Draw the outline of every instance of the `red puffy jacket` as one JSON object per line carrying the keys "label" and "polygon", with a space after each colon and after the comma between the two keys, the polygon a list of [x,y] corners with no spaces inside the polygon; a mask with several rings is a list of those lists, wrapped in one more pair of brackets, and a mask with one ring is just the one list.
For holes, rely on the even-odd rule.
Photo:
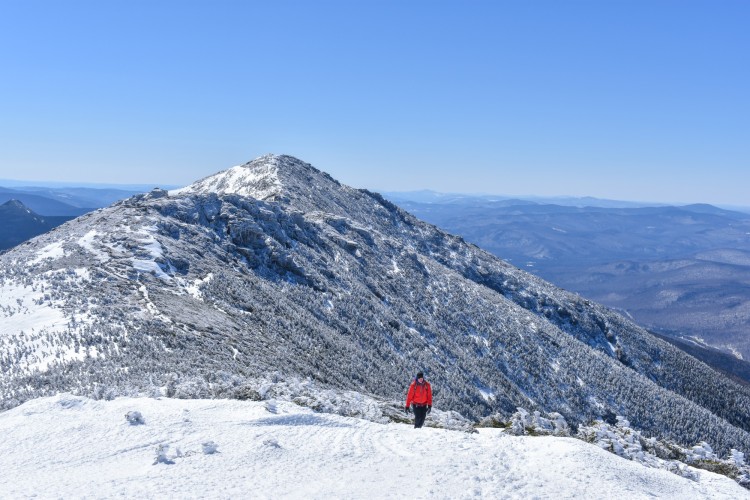
{"label": "red puffy jacket", "polygon": [[430,383],[425,380],[423,383],[419,383],[417,380],[413,380],[410,386],[407,394],[406,407],[410,407],[412,403],[421,406],[427,405],[432,407],[432,392]]}

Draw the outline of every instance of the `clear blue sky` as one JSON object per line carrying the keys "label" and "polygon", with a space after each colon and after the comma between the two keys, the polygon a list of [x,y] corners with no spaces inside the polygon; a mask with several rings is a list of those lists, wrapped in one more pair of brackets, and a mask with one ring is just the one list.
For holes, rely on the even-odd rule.
{"label": "clear blue sky", "polygon": [[379,190],[435,189],[440,191],[548,195],[587,195],[615,199],[750,205],[750,0],[434,1],[101,1],[0,0],[0,178],[91,182],[184,184],[269,152],[296,155],[350,185]]}

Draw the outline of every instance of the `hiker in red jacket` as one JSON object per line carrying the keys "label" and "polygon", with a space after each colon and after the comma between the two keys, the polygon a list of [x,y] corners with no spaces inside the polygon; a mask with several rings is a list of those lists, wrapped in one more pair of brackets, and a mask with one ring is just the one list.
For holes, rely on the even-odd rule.
{"label": "hiker in red jacket", "polygon": [[407,414],[412,406],[415,415],[414,428],[420,428],[423,426],[426,416],[431,411],[432,403],[432,392],[430,383],[425,380],[422,372],[418,372],[414,381],[412,381],[407,394],[407,398],[405,408]]}

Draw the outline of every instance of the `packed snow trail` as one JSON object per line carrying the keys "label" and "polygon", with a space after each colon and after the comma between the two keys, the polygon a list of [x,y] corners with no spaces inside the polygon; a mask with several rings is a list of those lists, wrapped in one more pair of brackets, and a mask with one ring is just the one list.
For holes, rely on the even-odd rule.
{"label": "packed snow trail", "polygon": [[0,414],[0,498],[327,498],[602,498],[750,498],[748,492],[729,478],[698,470],[699,481],[691,481],[662,470],[650,469],[573,438],[507,436],[497,429],[482,429],[475,434],[431,428],[416,429],[404,424],[383,424],[311,411],[289,402],[124,398],[102,402],[65,394],[36,400]]}

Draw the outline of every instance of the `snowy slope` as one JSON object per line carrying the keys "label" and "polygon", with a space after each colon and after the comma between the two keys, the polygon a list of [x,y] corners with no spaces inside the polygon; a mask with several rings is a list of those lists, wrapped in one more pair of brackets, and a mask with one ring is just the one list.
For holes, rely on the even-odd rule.
{"label": "snowy slope", "polygon": [[[728,478],[696,469],[697,482],[622,459],[595,446],[570,438],[509,436],[496,429],[481,429],[475,434],[431,428],[416,430],[405,424],[382,424],[334,415],[317,413],[289,402],[124,398],[100,402],[66,394],[31,401],[0,415],[0,498],[115,498],[557,498],[617,499],[649,498],[734,499],[750,497],[747,491]],[[142,417],[142,424],[131,424],[124,415],[138,411]]]}

